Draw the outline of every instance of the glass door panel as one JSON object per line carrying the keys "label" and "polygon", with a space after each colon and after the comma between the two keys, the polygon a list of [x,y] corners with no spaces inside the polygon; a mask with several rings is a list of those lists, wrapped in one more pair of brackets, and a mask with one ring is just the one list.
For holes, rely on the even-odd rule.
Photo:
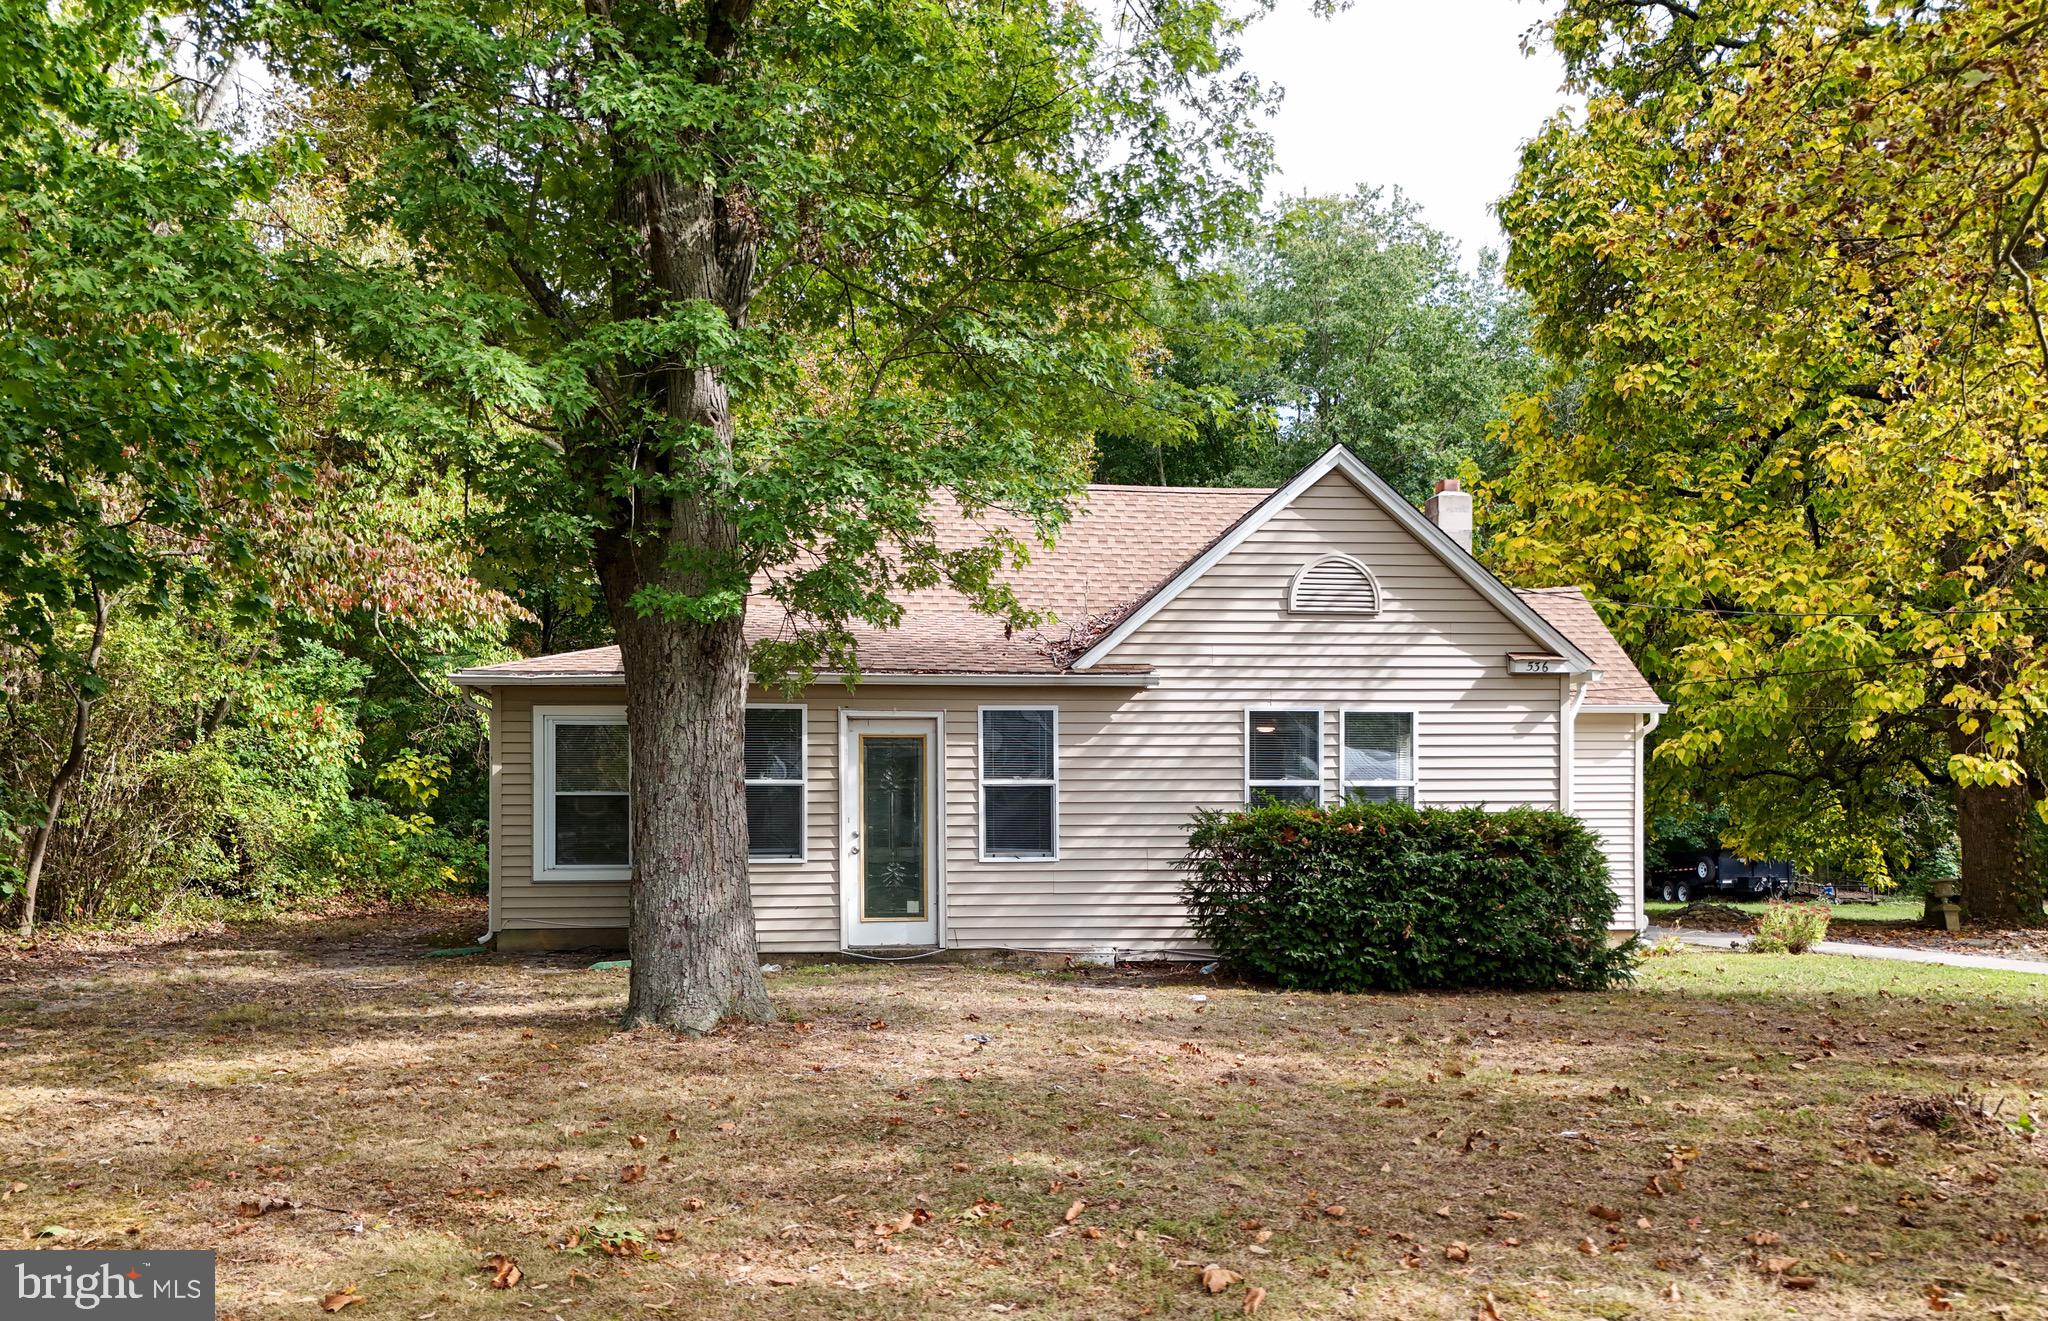
{"label": "glass door panel", "polygon": [[929,860],[927,850],[927,743],[923,735],[868,734],[861,737],[861,820],[858,838],[861,863],[861,917],[864,922],[923,922],[929,915]]}

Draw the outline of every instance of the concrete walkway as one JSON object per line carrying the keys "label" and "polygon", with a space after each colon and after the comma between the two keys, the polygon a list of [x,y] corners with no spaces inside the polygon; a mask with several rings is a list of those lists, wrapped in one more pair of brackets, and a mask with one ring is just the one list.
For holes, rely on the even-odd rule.
{"label": "concrete walkway", "polygon": [[[2048,960],[2036,960],[1825,939],[1813,947],[1813,952],[1902,962],[2009,971],[2048,976]],[[1646,944],[1674,937],[1689,945],[1726,950],[1735,949],[1748,939],[1741,933],[1668,928],[1652,925],[1643,932]]]}

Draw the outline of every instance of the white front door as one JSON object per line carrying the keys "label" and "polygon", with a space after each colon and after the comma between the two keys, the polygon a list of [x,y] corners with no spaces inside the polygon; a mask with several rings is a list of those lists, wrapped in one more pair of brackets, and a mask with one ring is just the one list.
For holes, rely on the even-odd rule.
{"label": "white front door", "polygon": [[936,716],[875,716],[848,716],[842,748],[840,877],[844,942],[847,947],[928,946],[937,945],[943,815],[940,722]]}

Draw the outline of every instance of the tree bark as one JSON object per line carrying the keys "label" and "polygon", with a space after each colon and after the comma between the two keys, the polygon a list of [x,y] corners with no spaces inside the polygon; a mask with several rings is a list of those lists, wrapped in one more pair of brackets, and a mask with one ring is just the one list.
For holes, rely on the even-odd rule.
{"label": "tree bark", "polygon": [[[596,566],[623,657],[630,749],[633,870],[629,939],[632,960],[625,1027],[658,1026],[702,1034],[729,1017],[766,1021],[771,1012],[759,968],[749,879],[744,780],[744,709],[750,668],[742,612],[703,621],[640,599],[643,589],[700,599],[736,574],[738,536],[713,492],[688,479],[681,492],[661,499],[641,492],[629,507],[631,516],[596,537]],[[730,455],[734,432],[726,390],[715,368],[698,367],[658,373],[668,389],[663,406],[708,437],[705,450],[671,449],[658,475],[670,481],[694,463]]]}
{"label": "tree bark", "polygon": [[1955,792],[1957,828],[1960,850],[1959,900],[1966,924],[2005,928],[2048,926],[2044,916],[2039,859],[2035,843],[2035,816],[2032,796],[2024,784],[2008,786],[1957,786]]}
{"label": "tree bark", "polygon": [[[701,1034],[728,1017],[765,1020],[771,1013],[759,967],[748,871],[743,755],[749,659],[744,634],[745,558],[722,499],[736,441],[727,388],[719,367],[692,353],[622,363],[603,388],[624,402],[611,416],[624,432],[596,438],[593,457],[605,489],[623,460],[634,478],[627,492],[612,498],[593,555],[621,652],[626,681],[632,791],[631,969],[625,1027],[659,1026]],[[636,236],[636,258],[613,272],[612,313],[621,323],[661,314],[681,303],[709,303],[740,329],[749,315],[760,236],[748,205],[722,193],[715,179],[689,178],[645,164],[648,152],[616,142],[614,212],[621,230]],[[725,81],[753,0],[709,0],[704,11],[705,62],[696,76],[707,85]],[[646,12],[588,0],[632,40],[671,40],[666,18],[642,33]],[[725,617],[701,618],[693,607],[737,590],[742,604]]]}
{"label": "tree bark", "polygon": [[33,937],[41,878],[65,799],[83,771],[89,745],[89,720],[94,699],[90,685],[97,677],[104,647],[109,608],[98,586],[93,589],[94,621],[85,666],[74,690],[71,735],[67,755],[54,774],[45,799],[45,820],[30,839],[25,868],[19,934],[23,940]]}
{"label": "tree bark", "polygon": [[[771,1012],[759,967],[749,880],[744,780],[744,711],[749,671],[743,612],[705,622],[639,600],[643,588],[700,599],[732,575],[738,535],[710,491],[636,500],[634,522],[608,529],[596,538],[596,564],[620,647],[625,675],[630,749],[633,870],[629,939],[632,960],[625,1027],[658,1026],[702,1034],[729,1017],[766,1021]],[[670,404],[729,454],[733,433],[725,388],[714,368],[670,372]]]}
{"label": "tree bark", "polygon": [[748,839],[742,759],[747,656],[741,619],[701,624],[634,615],[628,610],[618,630],[625,667],[630,748],[634,874],[630,913],[631,966],[625,1027],[657,1026],[696,1033],[708,1032],[726,1017],[765,1021],[771,1013],[758,961],[748,869]]}

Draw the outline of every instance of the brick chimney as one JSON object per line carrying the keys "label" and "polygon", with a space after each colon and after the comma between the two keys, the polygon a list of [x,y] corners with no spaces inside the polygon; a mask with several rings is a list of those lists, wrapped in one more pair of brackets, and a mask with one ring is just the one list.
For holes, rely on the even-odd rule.
{"label": "brick chimney", "polygon": [[1469,553],[1472,548],[1474,526],[1471,496],[1462,490],[1460,481],[1454,477],[1436,481],[1434,494],[1430,496],[1425,506],[1426,516],[1463,549]]}

